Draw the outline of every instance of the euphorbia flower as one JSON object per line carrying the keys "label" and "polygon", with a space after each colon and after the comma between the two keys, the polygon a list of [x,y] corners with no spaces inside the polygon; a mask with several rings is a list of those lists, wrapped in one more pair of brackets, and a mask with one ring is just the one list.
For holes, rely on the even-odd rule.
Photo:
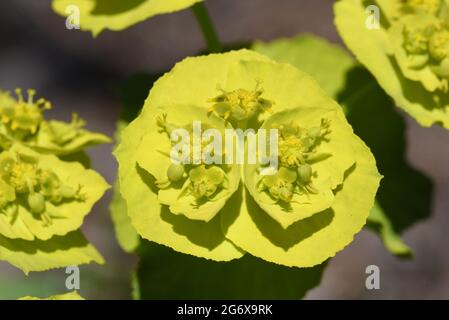
{"label": "euphorbia flower", "polygon": [[21,90],[17,88],[15,98],[9,91],[0,91],[0,148],[7,149],[14,143],[21,143],[39,152],[54,154],[58,156],[72,154],[81,151],[90,146],[110,142],[108,137],[99,133],[94,133],[84,129],[85,121],[81,119],[75,114],[72,115],[72,121],[68,123],[62,121],[52,120],[45,120],[44,115],[44,111],[51,108],[51,103],[42,98],[34,100],[35,90],[28,90],[28,97],[24,97]]}
{"label": "euphorbia flower", "polygon": [[81,29],[91,31],[95,37],[101,32],[106,29],[114,31],[119,31],[157,15],[171,13],[185,9],[202,0],[133,0],[135,1],[126,0],[53,0],[52,6],[54,11],[61,15],[66,16],[71,12],[66,9],[75,6],[79,8]]}
{"label": "euphorbia flower", "polygon": [[[231,195],[237,190],[240,179],[239,165],[211,165],[206,168],[203,161],[197,164],[173,164],[170,158],[170,151],[173,146],[170,140],[170,136],[175,128],[183,128],[190,133],[192,138],[188,143],[189,155],[193,156],[193,144],[192,120],[201,121],[202,129],[214,128],[219,130],[224,137],[225,122],[217,117],[208,115],[204,108],[185,105],[172,104],[157,110],[159,112],[143,137],[136,151],[137,165],[148,172],[156,179],[155,184],[158,188],[158,200],[161,204],[169,206],[170,211],[175,214],[182,214],[193,220],[210,221],[222,208]],[[209,141],[203,140],[202,143],[205,147]],[[218,155],[221,159],[224,155]]]}
{"label": "euphorbia flower", "polygon": [[105,262],[94,247],[86,240],[79,229],[85,217],[100,198],[108,187],[104,179],[96,172],[86,168],[78,162],[65,162],[52,155],[38,153],[24,146],[19,142],[12,140],[7,150],[0,151],[0,260],[4,260],[21,269],[26,273],[33,271],[42,271],[54,268],[87,263],[94,261],[101,264]]}
{"label": "euphorbia flower", "polygon": [[21,90],[17,88],[15,97],[9,92],[0,90],[0,260],[5,260],[27,273],[31,271],[42,271],[54,268],[83,264],[93,261],[102,264],[104,260],[94,247],[84,237],[79,229],[85,217],[109,186],[99,174],[75,161],[65,162],[56,157],[79,153],[88,146],[109,141],[107,136],[87,131],[83,127],[85,122],[74,113],[71,123],[44,119],[44,111],[51,108],[51,104],[42,98],[36,100],[34,90],[28,90],[28,96],[24,97]]}
{"label": "euphorbia flower", "polygon": [[75,162],[64,162],[51,155],[42,155],[15,144],[10,150],[0,153],[0,193],[1,197],[0,218],[0,234],[10,239],[22,239],[31,241],[36,239],[48,240],[57,235],[61,236],[78,229],[93,206],[102,196],[108,186],[102,177],[94,171],[86,169],[80,164]]}
{"label": "euphorbia flower", "polygon": [[380,30],[365,28],[366,16],[364,2],[360,0],[343,0],[335,4],[336,24],[340,34],[348,47],[354,52],[357,57],[373,74],[386,92],[393,97],[397,105],[409,113],[423,126],[430,126],[435,123],[440,124],[449,130],[449,2],[445,0],[379,0],[374,2],[381,8],[380,19]]}
{"label": "euphorbia flower", "polygon": [[[186,59],[157,81],[152,89],[140,115],[122,131],[121,141],[115,153],[119,163],[120,187],[132,225],[142,237],[181,252],[218,261],[227,261],[241,257],[246,252],[268,261],[288,266],[307,267],[319,264],[346,246],[363,226],[372,207],[380,179],[373,156],[364,144],[353,132],[338,105],[323,92],[312,78],[290,65],[277,63],[252,51],[242,50],[227,53]],[[201,121],[205,129],[216,128],[218,132],[235,127],[250,129],[278,129],[278,170],[270,175],[265,174],[265,162],[249,163],[206,163],[203,157],[195,163],[183,163],[184,158],[173,151],[174,143],[170,138],[177,127],[189,132],[194,121]],[[186,154],[190,156],[192,138],[176,146],[178,150],[187,150]],[[239,149],[226,149],[216,157],[222,159]],[[207,146],[207,141],[199,140],[198,144]],[[251,149],[247,147],[245,157],[246,161]],[[270,137],[267,150],[272,150]]]}

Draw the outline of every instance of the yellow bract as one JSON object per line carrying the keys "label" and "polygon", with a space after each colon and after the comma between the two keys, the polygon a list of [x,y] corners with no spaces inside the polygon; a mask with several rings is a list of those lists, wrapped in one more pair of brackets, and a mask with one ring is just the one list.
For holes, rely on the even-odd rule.
{"label": "yellow bract", "polygon": [[82,30],[91,31],[95,37],[104,30],[120,31],[145,20],[157,15],[170,13],[185,9],[202,0],[53,0],[52,5],[54,11],[61,15],[68,17],[72,23],[79,21]]}

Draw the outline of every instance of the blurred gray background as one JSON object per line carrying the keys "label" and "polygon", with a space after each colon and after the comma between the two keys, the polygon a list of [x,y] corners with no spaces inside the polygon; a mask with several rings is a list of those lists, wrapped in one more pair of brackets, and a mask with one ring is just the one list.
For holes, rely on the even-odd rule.
{"label": "blurred gray background", "polygon": [[[94,40],[90,33],[65,29],[65,20],[52,12],[49,0],[1,0],[0,5],[0,88],[12,90],[17,87],[37,89],[38,94],[52,101],[54,108],[49,113],[50,117],[68,120],[73,110],[88,121],[88,127],[112,136],[120,107],[119,85],[129,76],[140,71],[156,73],[169,69],[185,56],[193,55],[204,49],[203,39],[190,10],[156,17],[121,32],[105,32]],[[388,253],[374,234],[364,231],[357,235],[354,242],[332,259],[324,274],[321,285],[308,293],[307,299],[398,299],[449,299],[449,167],[449,132],[439,128],[423,129],[408,117],[408,159],[413,165],[433,178],[435,189],[432,218],[411,227],[404,235],[405,241],[415,250],[415,259],[410,261],[399,260]],[[342,44],[333,25],[332,0],[208,0],[207,4],[221,39],[225,43],[247,42],[254,39],[266,41],[307,32],[324,37],[335,43]],[[108,209],[111,196],[110,191],[96,206],[85,222],[83,229],[87,236],[104,256],[107,262],[105,266],[81,266],[81,294],[90,299],[130,299],[130,272],[135,266],[136,258],[121,251],[115,239]],[[33,273],[28,277],[6,263],[0,261],[0,299],[13,299],[25,295],[47,295],[66,292],[64,269],[41,273]],[[104,175],[111,184],[115,180],[116,164],[111,152],[112,145],[90,148],[94,168]],[[365,267],[371,264],[379,265],[381,272],[381,289],[369,291],[365,288]]]}

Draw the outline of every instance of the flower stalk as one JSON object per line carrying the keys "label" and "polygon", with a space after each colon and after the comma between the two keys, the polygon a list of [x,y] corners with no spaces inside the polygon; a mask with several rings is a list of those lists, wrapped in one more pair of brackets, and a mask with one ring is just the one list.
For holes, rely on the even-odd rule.
{"label": "flower stalk", "polygon": [[192,9],[205,40],[208,47],[209,52],[214,53],[222,52],[223,50],[222,46],[219,39],[218,35],[215,30],[214,26],[207,10],[205,6],[201,1],[192,6]]}

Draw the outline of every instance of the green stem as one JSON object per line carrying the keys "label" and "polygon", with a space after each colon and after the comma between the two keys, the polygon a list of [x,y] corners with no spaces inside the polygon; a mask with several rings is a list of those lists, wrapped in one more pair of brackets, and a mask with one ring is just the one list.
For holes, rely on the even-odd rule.
{"label": "green stem", "polygon": [[214,27],[207,10],[205,6],[202,2],[199,2],[192,6],[192,9],[201,30],[205,39],[207,45],[210,52],[222,52],[222,46],[220,42],[217,34]]}

